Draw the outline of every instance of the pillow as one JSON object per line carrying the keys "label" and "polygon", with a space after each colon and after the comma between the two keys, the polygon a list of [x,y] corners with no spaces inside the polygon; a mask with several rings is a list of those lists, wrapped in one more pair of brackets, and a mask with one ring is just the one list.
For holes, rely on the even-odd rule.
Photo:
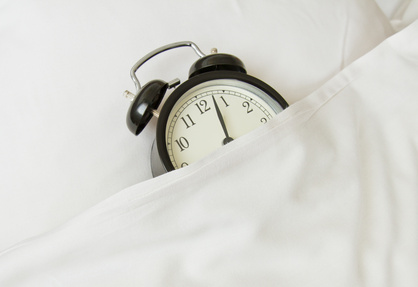
{"label": "pillow", "polygon": [[[92,205],[128,186],[150,178],[149,153],[155,130],[155,119],[138,138],[131,135],[125,125],[125,117],[129,104],[121,95],[125,89],[134,89],[129,74],[131,66],[141,57],[153,49],[171,42],[193,40],[207,54],[212,47],[217,47],[219,51],[236,55],[246,64],[248,73],[265,81],[279,91],[291,104],[303,98],[352,61],[371,49],[392,33],[389,22],[372,0],[331,0],[318,2],[307,0],[257,1],[170,1],[166,0],[144,1],[84,1],[80,0],[61,2],[23,0],[2,2],[0,12],[0,25],[2,40],[0,55],[1,133],[0,229],[4,231],[0,239],[0,250],[19,241],[50,229]],[[189,67],[196,58],[192,52],[184,49],[164,54],[145,65],[138,74],[141,84],[156,78],[168,80],[178,77],[185,81]]]}
{"label": "pillow", "polygon": [[377,4],[381,7],[382,10],[389,19],[393,27],[397,32],[409,25],[413,22],[418,19],[418,0],[376,0]]}

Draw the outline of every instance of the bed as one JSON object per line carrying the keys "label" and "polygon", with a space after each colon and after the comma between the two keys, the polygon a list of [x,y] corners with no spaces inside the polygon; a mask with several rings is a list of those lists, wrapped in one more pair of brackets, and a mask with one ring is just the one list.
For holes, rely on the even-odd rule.
{"label": "bed", "polygon": [[[418,121],[416,115],[418,102],[418,1],[352,0],[210,1],[73,1],[65,3],[44,0],[32,1],[0,1],[0,79],[1,109],[0,251],[0,286],[366,286],[416,286],[418,282]],[[130,103],[122,95],[125,89],[135,89],[129,75],[130,68],[141,57],[157,47],[183,40],[195,41],[206,53],[215,47],[221,52],[233,54],[245,62],[248,73],[268,83],[286,99],[291,106],[266,124],[190,166],[153,178],[150,167],[150,151],[155,135],[156,118],[136,138],[126,129],[125,116]],[[144,82],[158,78],[187,80],[187,70],[196,58],[190,51],[176,50],[163,55],[143,67],[139,75]]]}

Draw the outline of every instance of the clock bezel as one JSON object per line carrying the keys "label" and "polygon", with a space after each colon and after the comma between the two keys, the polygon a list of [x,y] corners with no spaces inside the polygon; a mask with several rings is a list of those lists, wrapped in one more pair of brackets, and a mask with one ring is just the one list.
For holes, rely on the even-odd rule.
{"label": "clock bezel", "polygon": [[166,129],[169,116],[172,109],[180,98],[191,89],[200,84],[209,81],[223,79],[231,79],[241,81],[254,86],[264,92],[280,105],[284,109],[289,106],[283,97],[273,88],[264,82],[254,77],[242,72],[226,71],[213,71],[193,76],[175,89],[168,97],[161,109],[157,123],[156,134],[156,143],[159,156],[162,163],[167,172],[175,169],[170,159],[166,145]]}

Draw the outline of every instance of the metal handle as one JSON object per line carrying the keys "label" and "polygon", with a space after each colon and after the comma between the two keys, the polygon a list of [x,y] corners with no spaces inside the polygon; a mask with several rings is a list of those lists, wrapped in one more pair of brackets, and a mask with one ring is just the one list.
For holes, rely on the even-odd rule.
{"label": "metal handle", "polygon": [[185,41],[181,42],[178,42],[166,45],[155,50],[149,53],[140,59],[132,68],[130,72],[131,77],[134,83],[137,90],[137,95],[141,89],[141,86],[139,81],[135,74],[138,69],[147,61],[153,57],[161,53],[171,49],[188,46],[192,48],[199,57],[204,57],[205,55],[199,48],[196,44],[190,41]]}

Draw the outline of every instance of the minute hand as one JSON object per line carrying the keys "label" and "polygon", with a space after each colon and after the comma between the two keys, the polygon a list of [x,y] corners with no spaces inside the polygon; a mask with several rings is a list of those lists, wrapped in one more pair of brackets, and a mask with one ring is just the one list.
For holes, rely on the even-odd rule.
{"label": "minute hand", "polygon": [[226,137],[223,141],[223,145],[224,145],[232,141],[234,139],[229,136],[228,131],[226,127],[225,122],[223,118],[222,114],[216,101],[213,95],[212,96],[212,97],[214,104],[217,115],[223,129],[224,133]]}

